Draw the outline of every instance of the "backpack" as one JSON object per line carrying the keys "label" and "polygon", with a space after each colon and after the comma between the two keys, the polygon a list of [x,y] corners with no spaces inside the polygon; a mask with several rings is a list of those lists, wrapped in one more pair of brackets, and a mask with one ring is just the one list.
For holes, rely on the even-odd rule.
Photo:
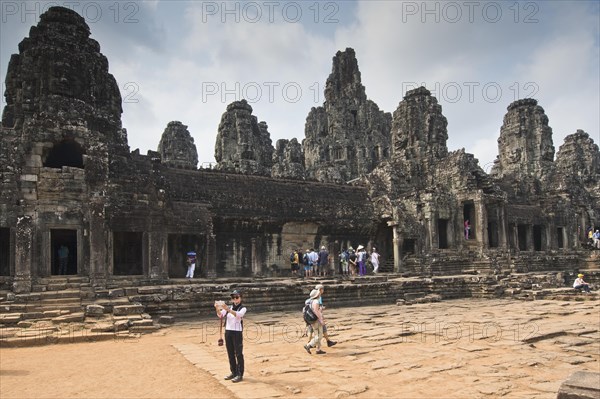
{"label": "backpack", "polygon": [[290,262],[294,263],[292,262],[294,262],[295,254],[293,251],[290,256]]}
{"label": "backpack", "polygon": [[311,324],[317,320],[318,318],[314,312],[311,306],[312,304],[312,300],[311,302],[305,305],[303,309],[303,318],[306,323]]}

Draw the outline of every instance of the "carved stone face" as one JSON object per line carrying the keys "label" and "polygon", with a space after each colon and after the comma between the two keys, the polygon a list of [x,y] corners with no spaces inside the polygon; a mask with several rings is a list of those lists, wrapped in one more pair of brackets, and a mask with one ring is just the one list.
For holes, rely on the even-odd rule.
{"label": "carved stone face", "polygon": [[51,64],[48,78],[49,80],[49,94],[55,94],[72,97],[80,98],[83,93],[84,83],[82,73],[87,73],[84,71],[79,71],[70,64],[68,62],[55,60]]}

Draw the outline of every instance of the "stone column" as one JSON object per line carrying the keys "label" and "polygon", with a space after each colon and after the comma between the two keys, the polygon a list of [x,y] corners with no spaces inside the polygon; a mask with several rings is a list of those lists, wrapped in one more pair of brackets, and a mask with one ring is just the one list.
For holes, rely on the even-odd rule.
{"label": "stone column", "polygon": [[251,242],[251,265],[252,275],[256,275],[261,273],[261,265],[259,257],[259,251],[257,245],[257,239],[252,237]]}
{"label": "stone column", "polygon": [[92,201],[89,205],[90,209],[89,222],[90,264],[90,277],[94,284],[102,286],[106,284],[107,272],[107,235],[105,221],[105,217],[104,202],[92,199]]}
{"label": "stone column", "polygon": [[426,238],[425,246],[426,244],[425,250],[430,250],[438,248],[437,229],[435,215],[430,213],[426,219],[427,225]]}
{"label": "stone column", "polygon": [[529,224],[528,226],[527,224],[526,241],[526,246],[527,246],[526,250],[529,251],[533,251],[534,249],[533,230],[533,225]]}
{"label": "stone column", "polygon": [[148,256],[149,262],[149,277],[152,279],[158,279],[167,278],[168,274],[166,269],[168,264],[167,253],[167,240],[165,232],[151,232],[149,235],[149,252]]}
{"label": "stone column", "polygon": [[487,215],[486,208],[482,199],[474,203],[475,207],[476,229],[476,241],[480,248],[486,248],[489,246],[487,233]]}
{"label": "stone column", "polygon": [[33,252],[33,235],[35,227],[31,216],[23,216],[17,218],[17,223],[15,233],[15,277],[13,283],[13,291],[16,293],[24,293],[31,292],[31,275]]}
{"label": "stone column", "polygon": [[508,237],[507,222],[505,214],[505,208],[506,207],[502,206],[498,208],[498,215],[499,223],[498,227],[499,231],[499,247],[506,249],[509,247],[508,242]]}
{"label": "stone column", "polygon": [[402,247],[403,241],[402,237],[398,231],[397,226],[392,226],[393,236],[393,242],[394,264],[394,273],[401,273],[402,267],[402,260],[401,258],[402,254]]}
{"label": "stone column", "polygon": [[217,278],[216,267],[216,236],[212,233],[207,236],[207,244],[206,249],[207,247],[205,258],[205,262],[206,278]]}

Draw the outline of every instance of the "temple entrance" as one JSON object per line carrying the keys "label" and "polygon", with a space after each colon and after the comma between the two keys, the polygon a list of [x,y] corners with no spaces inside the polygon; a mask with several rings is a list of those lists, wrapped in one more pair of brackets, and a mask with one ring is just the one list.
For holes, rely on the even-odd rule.
{"label": "temple entrance", "polygon": [[541,251],[545,249],[544,241],[545,235],[544,226],[538,225],[534,225],[533,228],[533,236],[534,250],[537,251]]}
{"label": "temple entrance", "polygon": [[463,206],[463,224],[464,230],[463,232],[465,239],[476,239],[475,232],[475,209],[474,204],[471,200],[470,202],[465,202]]}
{"label": "temple entrance", "polygon": [[490,248],[494,248],[498,247],[499,243],[498,236],[498,226],[497,222],[493,221],[495,222],[489,222],[488,225],[488,240],[489,246]]}
{"label": "temple entrance", "polygon": [[402,245],[402,254],[407,255],[414,255],[416,252],[416,240],[414,239],[404,239]]}
{"label": "temple entrance", "polygon": [[10,276],[10,228],[0,228],[0,276]]}
{"label": "temple entrance", "polygon": [[113,275],[143,275],[143,248],[142,244],[143,240],[143,232],[113,232]]}
{"label": "temple entrance", "polygon": [[527,225],[519,224],[517,227],[518,242],[518,246],[519,250],[524,251],[528,250],[527,245]]}
{"label": "temple entrance", "polygon": [[77,249],[77,230],[63,229],[51,229],[51,275],[77,275],[78,271],[78,267],[77,262],[78,258]]}
{"label": "temple entrance", "polygon": [[447,231],[448,227],[448,219],[438,219],[438,248],[441,249],[447,249],[448,247],[448,235]]}
{"label": "temple entrance", "polygon": [[204,264],[206,245],[206,238],[201,235],[171,234],[168,237],[168,274],[169,278],[185,278],[187,271],[187,253],[191,251],[196,252],[196,265],[194,277],[206,276],[206,265]]}
{"label": "temple entrance", "polygon": [[560,249],[564,248],[564,236],[563,238],[564,231],[562,227],[558,227],[557,230],[557,243],[558,249]]}

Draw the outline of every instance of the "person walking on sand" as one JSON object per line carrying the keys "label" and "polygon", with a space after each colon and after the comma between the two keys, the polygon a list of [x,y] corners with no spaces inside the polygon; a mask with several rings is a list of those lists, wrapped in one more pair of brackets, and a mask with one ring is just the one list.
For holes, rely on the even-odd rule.
{"label": "person walking on sand", "polygon": [[311,355],[311,348],[317,348],[316,354],[325,354],[326,352],[321,349],[321,341],[323,337],[323,327],[325,324],[322,312],[319,303],[320,291],[316,289],[313,289],[310,294],[311,305],[310,305],[313,312],[317,317],[317,320],[311,323],[312,330],[315,334],[314,338],[308,344],[304,345],[304,349]]}
{"label": "person walking on sand", "polygon": [[225,341],[230,367],[230,374],[223,379],[230,380],[235,383],[243,381],[244,369],[243,340],[243,318],[248,310],[242,304],[241,292],[235,289],[231,294],[233,305],[229,306],[222,303],[216,302],[215,307],[217,315],[221,319],[225,318]]}
{"label": "person walking on sand", "polygon": [[[326,308],[323,304],[324,285],[322,284],[317,284],[315,287],[316,290],[319,290],[320,294],[319,299],[319,303],[321,311],[322,311]],[[327,331],[327,326],[325,323],[323,326],[323,336],[325,339],[328,347],[331,347],[337,344],[337,342],[330,339],[328,334]]]}

